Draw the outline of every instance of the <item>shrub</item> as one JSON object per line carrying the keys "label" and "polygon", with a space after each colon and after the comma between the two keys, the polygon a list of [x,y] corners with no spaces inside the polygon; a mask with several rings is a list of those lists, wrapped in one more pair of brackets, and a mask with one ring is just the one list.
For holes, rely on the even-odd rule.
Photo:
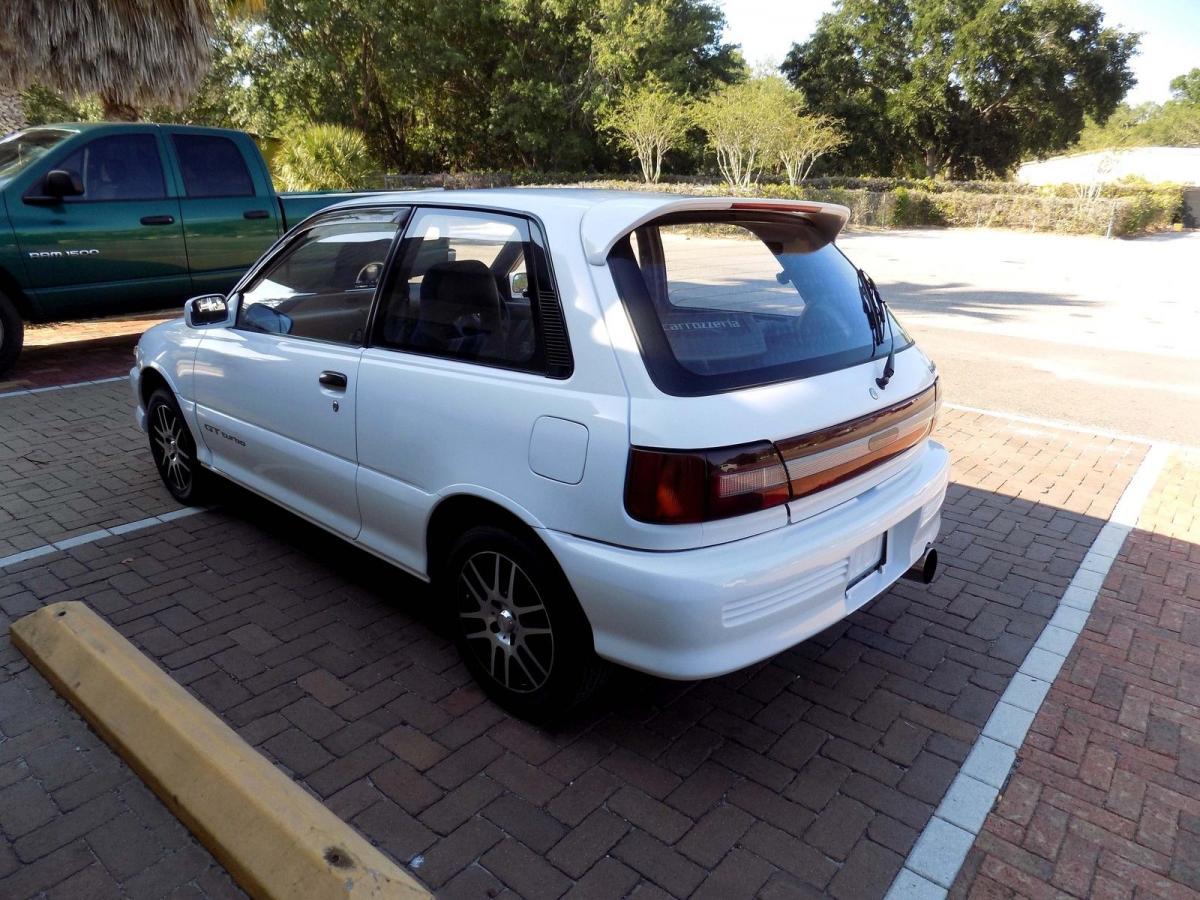
{"label": "shrub", "polygon": [[377,170],[361,133],[338,125],[318,124],[305,124],[290,131],[274,156],[275,178],[280,189],[292,191],[343,189],[361,189],[370,185]]}
{"label": "shrub", "polygon": [[[936,182],[927,180],[878,178],[817,178],[797,185],[775,182],[732,189],[722,181],[667,179],[651,188],[666,192],[708,196],[733,194],[784,199],[804,199],[842,204],[851,210],[850,224],[862,227],[989,227],[1064,233],[1123,236],[1169,227],[1182,219],[1183,189],[1179,185],[1107,184],[1100,199],[1082,203],[1074,186],[1062,185],[1042,188],[1003,182]],[[525,184],[552,184],[643,191],[649,186],[623,178],[539,173],[464,174],[427,176],[389,176],[389,187],[465,187]]]}

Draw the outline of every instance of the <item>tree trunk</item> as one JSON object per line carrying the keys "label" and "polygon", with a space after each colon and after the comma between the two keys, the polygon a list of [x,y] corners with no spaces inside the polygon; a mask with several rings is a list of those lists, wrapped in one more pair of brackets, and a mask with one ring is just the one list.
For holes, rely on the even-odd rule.
{"label": "tree trunk", "polygon": [[935,178],[939,173],[941,167],[938,152],[933,148],[929,148],[925,150],[924,161],[926,172],[926,176],[931,179]]}
{"label": "tree trunk", "polygon": [[127,121],[132,122],[140,120],[140,111],[131,104],[102,95],[100,99],[103,107],[103,116],[106,121]]}
{"label": "tree trunk", "polygon": [[22,128],[26,123],[21,96],[17,91],[9,89],[0,89],[0,135],[4,135]]}

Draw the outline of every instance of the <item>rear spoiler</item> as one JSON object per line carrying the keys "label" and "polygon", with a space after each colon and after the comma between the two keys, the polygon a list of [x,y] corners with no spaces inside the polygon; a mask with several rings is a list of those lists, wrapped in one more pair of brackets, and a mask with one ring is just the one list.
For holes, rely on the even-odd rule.
{"label": "rear spoiler", "polygon": [[598,266],[604,266],[609,253],[618,240],[641,225],[667,214],[683,211],[740,211],[765,211],[794,214],[812,222],[827,242],[833,242],[849,218],[849,208],[835,204],[805,201],[750,198],[728,198],[686,197],[668,200],[663,194],[647,193],[645,197],[631,196],[601,202],[588,209],[581,220],[581,238],[588,263]]}

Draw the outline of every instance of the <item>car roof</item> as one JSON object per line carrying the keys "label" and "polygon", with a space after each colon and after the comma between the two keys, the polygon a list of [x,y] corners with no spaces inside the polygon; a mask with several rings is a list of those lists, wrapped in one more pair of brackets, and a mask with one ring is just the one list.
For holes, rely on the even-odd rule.
{"label": "car roof", "polygon": [[527,214],[539,219],[556,232],[567,230],[579,232],[588,261],[594,265],[604,265],[609,251],[620,238],[642,224],[672,212],[711,210],[764,211],[798,215],[813,222],[827,241],[833,241],[850,216],[848,208],[835,204],[796,200],[783,200],[726,196],[695,196],[656,191],[626,191],[586,188],[517,187],[457,190],[436,189],[393,192],[375,192],[346,201],[323,211],[369,206],[397,204],[417,204],[425,206],[475,207]]}

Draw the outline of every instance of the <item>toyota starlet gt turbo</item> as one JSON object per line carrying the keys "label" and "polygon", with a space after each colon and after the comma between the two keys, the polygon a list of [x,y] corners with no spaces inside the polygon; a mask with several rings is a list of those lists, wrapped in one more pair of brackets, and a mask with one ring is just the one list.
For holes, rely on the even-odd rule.
{"label": "toyota starlet gt turbo", "polygon": [[473,675],[494,699],[523,716],[542,718],[563,712],[591,693],[613,663],[674,680],[712,677],[764,660],[835,624],[905,576],[929,582],[937,566],[934,549],[948,477],[948,452],[931,438],[942,399],[936,369],[889,310],[873,281],[834,242],[849,215],[845,207],[820,203],[562,189],[379,193],[324,210],[287,232],[229,293],[188,301],[183,319],[153,327],[141,338],[131,379],[139,421],[167,490],[181,503],[202,505],[217,476],[245,487],[426,582]]}

